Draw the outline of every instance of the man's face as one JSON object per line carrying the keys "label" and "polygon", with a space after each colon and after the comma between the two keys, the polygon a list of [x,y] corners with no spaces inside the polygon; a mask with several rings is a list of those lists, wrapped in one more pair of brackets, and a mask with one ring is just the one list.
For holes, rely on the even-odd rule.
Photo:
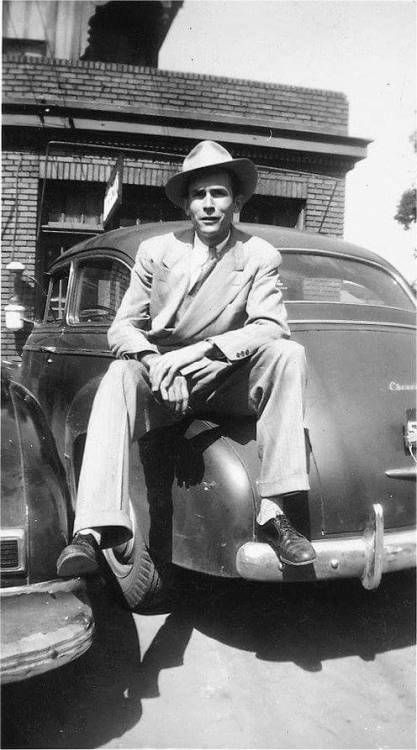
{"label": "man's face", "polygon": [[232,182],[228,173],[220,171],[212,172],[196,177],[190,181],[188,188],[188,196],[186,200],[186,213],[190,218],[199,237],[205,244],[211,245],[220,243],[228,234],[233,218],[233,213],[239,210],[241,205],[240,196],[233,196]]}

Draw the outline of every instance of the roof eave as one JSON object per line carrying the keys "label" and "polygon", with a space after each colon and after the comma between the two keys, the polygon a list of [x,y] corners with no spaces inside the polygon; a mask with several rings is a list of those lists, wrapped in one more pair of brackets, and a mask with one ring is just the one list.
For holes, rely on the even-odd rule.
{"label": "roof eave", "polygon": [[194,141],[208,138],[226,143],[267,149],[272,152],[279,149],[294,152],[303,152],[347,158],[355,161],[365,158],[370,140],[329,132],[302,128],[290,122],[246,119],[211,115],[209,120],[207,115],[184,109],[180,110],[143,107],[120,107],[116,105],[105,105],[85,100],[70,101],[66,99],[65,105],[55,100],[44,100],[40,102],[17,98],[7,98],[3,105],[3,127],[28,127],[60,129],[106,133],[121,133],[134,136],[147,135],[161,136]]}

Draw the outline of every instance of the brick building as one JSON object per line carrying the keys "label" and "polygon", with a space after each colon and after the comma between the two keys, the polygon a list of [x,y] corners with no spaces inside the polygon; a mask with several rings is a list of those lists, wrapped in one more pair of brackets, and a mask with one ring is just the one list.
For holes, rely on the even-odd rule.
{"label": "brick building", "polygon": [[[197,141],[208,138],[219,141],[237,157],[249,157],[257,164],[260,178],[256,194],[242,211],[241,220],[278,224],[339,236],[343,234],[345,174],[366,154],[367,140],[348,137],[348,103],[342,93],[258,82],[158,70],[155,51],[164,35],[160,33],[150,52],[148,47],[139,55],[128,52],[135,64],[96,59],[105,56],[90,30],[88,45],[79,59],[59,59],[53,56],[38,56],[12,43],[4,45],[3,73],[3,268],[12,260],[25,264],[25,274],[16,280],[29,319],[33,308],[33,277],[41,278],[51,260],[76,241],[103,230],[102,217],[105,186],[119,153],[123,154],[123,201],[118,218],[119,225],[182,218],[181,212],[167,201],[162,188],[167,178],[178,170],[183,157]],[[181,3],[149,3],[118,3],[118,8],[134,5],[160,7],[165,11],[165,32]],[[15,358],[19,335],[3,330],[3,356]],[[3,307],[12,294],[15,275],[3,269],[2,279]],[[98,7],[100,24],[112,3],[89,3]],[[162,15],[153,22],[160,27]]]}

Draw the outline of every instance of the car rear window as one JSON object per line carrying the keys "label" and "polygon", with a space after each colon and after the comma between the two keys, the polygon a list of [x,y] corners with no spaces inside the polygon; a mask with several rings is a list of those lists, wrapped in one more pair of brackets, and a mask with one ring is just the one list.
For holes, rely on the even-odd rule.
{"label": "car rear window", "polygon": [[413,302],[398,281],[385,270],[367,263],[346,258],[322,255],[309,252],[289,253],[284,251],[280,274],[285,301],[329,302],[334,303],[391,307],[414,311]]}
{"label": "car rear window", "polygon": [[129,285],[130,279],[130,270],[125,264],[116,259],[91,259],[79,263],[76,273],[75,290],[75,307],[71,317],[73,322],[86,323],[102,322],[108,324],[115,316],[116,312]]}

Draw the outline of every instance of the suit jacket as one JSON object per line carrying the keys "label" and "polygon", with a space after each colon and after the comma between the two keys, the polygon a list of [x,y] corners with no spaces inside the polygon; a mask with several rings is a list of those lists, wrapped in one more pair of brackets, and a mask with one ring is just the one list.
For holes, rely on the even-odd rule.
{"label": "suit jacket", "polygon": [[290,336],[279,280],[278,268],[281,261],[281,255],[272,245],[258,237],[249,235],[232,227],[231,235],[222,255],[209,275],[197,291],[189,293],[190,272],[188,255],[192,252],[194,233],[190,230],[154,237],[141,243],[132,272],[130,285],[108,333],[109,343],[114,354],[119,357],[129,354],[149,351],[162,352],[208,339],[220,349],[229,361],[247,358],[261,345],[275,339]]}

